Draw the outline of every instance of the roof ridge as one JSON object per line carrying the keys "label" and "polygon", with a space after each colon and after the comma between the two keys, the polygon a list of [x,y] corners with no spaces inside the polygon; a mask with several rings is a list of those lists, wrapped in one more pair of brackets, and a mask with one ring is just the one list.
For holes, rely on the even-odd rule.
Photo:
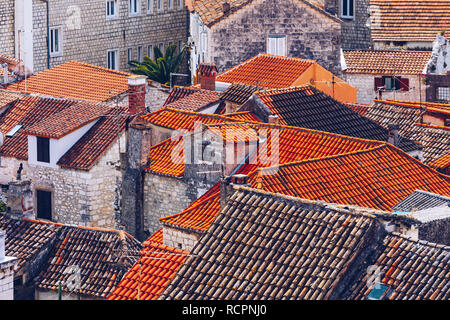
{"label": "roof ridge", "polygon": [[[337,212],[351,215],[356,216],[363,216],[375,220],[377,215],[371,213],[342,208],[335,206],[338,204],[329,203],[325,201],[321,200],[311,200],[279,193],[267,191],[260,189],[256,189],[251,187],[241,186],[237,186],[233,185],[233,189],[237,191],[243,191],[249,193],[255,193],[267,196],[271,196],[293,202],[325,208]],[[363,207],[353,206],[351,207],[356,208],[361,208],[362,210],[367,209]],[[376,211],[383,212],[382,210],[371,209],[374,213]],[[371,208],[366,208],[369,210]]]}
{"label": "roof ridge", "polygon": [[417,123],[416,124],[417,126],[433,129],[439,129],[446,130],[450,130],[450,127],[446,126],[441,126],[429,124]]}
{"label": "roof ridge", "polygon": [[[153,246],[158,248],[159,249],[166,250],[174,253],[178,253],[183,255],[187,255],[191,252],[180,249],[169,246],[162,243],[160,243],[150,240],[147,240],[143,242],[143,247],[140,252],[141,257],[146,255],[146,253],[155,253],[153,252],[148,252],[144,251],[147,249],[152,249],[147,247],[149,246]],[[168,254],[163,252],[162,252],[158,252],[158,254]]]}
{"label": "roof ridge", "polygon": [[273,94],[282,93],[292,92],[297,91],[301,91],[309,88],[310,89],[314,89],[318,91],[319,91],[317,88],[312,85],[308,83],[303,85],[286,87],[287,88],[272,88],[262,89],[255,92],[254,93],[254,94],[259,95],[269,96]]}
{"label": "roof ridge", "polygon": [[450,246],[443,244],[438,243],[434,243],[429,241],[417,239],[418,240],[414,239],[410,236],[398,233],[399,232],[389,232],[387,233],[393,236],[399,237],[414,244],[419,244],[430,247],[431,248],[446,250],[450,251]]}

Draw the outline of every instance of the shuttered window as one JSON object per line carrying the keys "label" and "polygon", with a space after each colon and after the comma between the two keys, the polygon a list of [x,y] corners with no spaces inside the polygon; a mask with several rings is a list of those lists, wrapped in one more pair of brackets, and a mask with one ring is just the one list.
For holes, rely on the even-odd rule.
{"label": "shuttered window", "polygon": [[48,138],[40,137],[36,137],[37,139],[37,161],[41,162],[50,163],[50,157],[49,140]]}
{"label": "shuttered window", "polygon": [[376,77],[374,80],[374,89],[376,92],[380,89],[384,91],[409,91],[410,89],[409,79],[407,78],[396,77],[390,76],[386,76],[384,77]]}
{"label": "shuttered window", "polygon": [[268,36],[267,45],[267,53],[276,55],[285,56],[287,55],[286,44],[286,36],[284,35],[270,35]]}

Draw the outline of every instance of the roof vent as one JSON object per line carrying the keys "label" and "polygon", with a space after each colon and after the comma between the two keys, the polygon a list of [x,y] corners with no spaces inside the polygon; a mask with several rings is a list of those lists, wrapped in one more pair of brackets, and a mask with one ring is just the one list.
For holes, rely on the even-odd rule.
{"label": "roof vent", "polygon": [[231,9],[231,7],[230,3],[226,2],[225,1],[222,5],[222,9],[224,14],[228,13]]}

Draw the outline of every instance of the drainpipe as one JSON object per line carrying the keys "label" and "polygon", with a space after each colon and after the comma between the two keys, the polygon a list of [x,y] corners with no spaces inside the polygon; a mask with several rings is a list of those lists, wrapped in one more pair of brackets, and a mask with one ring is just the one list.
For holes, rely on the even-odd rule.
{"label": "drainpipe", "polygon": [[47,68],[50,69],[50,36],[49,17],[49,0],[39,0],[46,3],[46,15],[47,33]]}

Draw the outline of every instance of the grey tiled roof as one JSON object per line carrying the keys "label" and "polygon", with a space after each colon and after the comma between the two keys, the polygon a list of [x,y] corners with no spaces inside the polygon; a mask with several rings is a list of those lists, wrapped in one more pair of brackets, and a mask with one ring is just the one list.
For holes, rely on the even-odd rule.
{"label": "grey tiled roof", "polygon": [[373,216],[351,213],[328,208],[314,203],[247,189],[239,189],[231,197],[206,234],[201,238],[184,265],[160,298],[165,299],[231,299],[235,300],[272,299],[328,299],[343,278],[347,269],[367,242],[376,227]]}
{"label": "grey tiled roof", "polygon": [[401,211],[410,212],[415,209],[416,211],[421,210],[442,206],[446,204],[450,206],[450,198],[440,195],[420,190],[416,190],[416,191],[401,201],[396,205],[393,208],[394,211]]}

